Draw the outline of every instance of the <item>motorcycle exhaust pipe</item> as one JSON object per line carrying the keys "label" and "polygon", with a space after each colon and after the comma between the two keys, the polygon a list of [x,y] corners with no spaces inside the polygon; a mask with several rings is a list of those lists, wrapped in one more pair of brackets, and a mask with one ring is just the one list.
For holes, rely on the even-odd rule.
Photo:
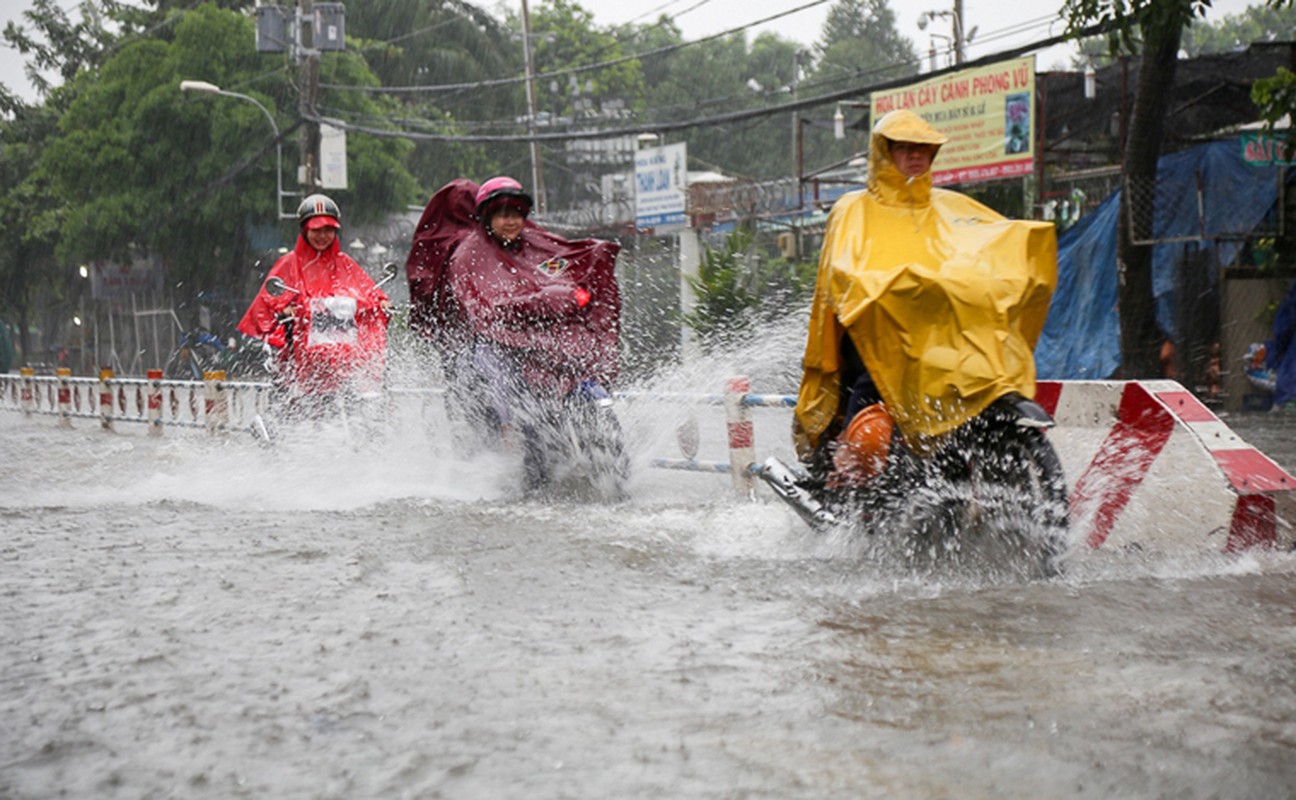
{"label": "motorcycle exhaust pipe", "polygon": [[819,533],[837,525],[838,521],[833,513],[811,495],[809,491],[798,483],[796,475],[793,470],[776,457],[771,456],[764,461],[758,471],[759,477],[813,529]]}

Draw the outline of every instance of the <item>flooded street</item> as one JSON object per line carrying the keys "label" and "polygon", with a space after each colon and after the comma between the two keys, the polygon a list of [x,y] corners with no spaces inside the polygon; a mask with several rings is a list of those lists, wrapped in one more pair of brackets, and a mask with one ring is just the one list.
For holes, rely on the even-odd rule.
{"label": "flooded street", "polygon": [[[1277,798],[1296,787],[1296,554],[1075,553],[1067,577],[1040,583],[993,583],[971,575],[926,576],[864,560],[853,542],[814,537],[766,491],[751,502],[732,491],[729,477],[649,469],[647,461],[671,444],[670,424],[630,408],[623,414],[637,460],[631,501],[614,505],[534,502],[516,497],[512,464],[457,459],[433,423],[399,429],[385,443],[348,441],[327,431],[266,451],[243,437],[221,440],[184,432],[152,440],[138,427],[104,434],[90,421],[62,431],[50,419],[0,413],[0,656],[0,797],[808,798]],[[1290,470],[1296,467],[1296,422],[1290,414],[1225,420]],[[758,430],[760,455],[786,443]]]}

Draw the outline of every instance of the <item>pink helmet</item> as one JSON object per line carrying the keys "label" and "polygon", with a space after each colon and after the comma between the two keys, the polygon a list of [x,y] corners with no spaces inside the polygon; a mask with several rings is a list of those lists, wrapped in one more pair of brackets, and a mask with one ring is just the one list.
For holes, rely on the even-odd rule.
{"label": "pink helmet", "polygon": [[525,192],[521,184],[515,179],[505,176],[497,176],[485,181],[480,187],[476,195],[476,209],[478,217],[485,221],[487,207],[498,201],[512,199],[521,206],[524,216],[529,214],[533,204],[531,196]]}

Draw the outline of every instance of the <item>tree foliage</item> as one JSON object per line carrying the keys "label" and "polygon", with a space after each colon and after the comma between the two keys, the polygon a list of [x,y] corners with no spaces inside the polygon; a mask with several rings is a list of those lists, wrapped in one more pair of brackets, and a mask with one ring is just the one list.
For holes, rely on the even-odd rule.
{"label": "tree foliage", "polygon": [[1257,5],[1237,14],[1230,14],[1215,22],[1194,24],[1184,32],[1183,51],[1190,57],[1242,49],[1254,42],[1277,41],[1291,41],[1296,38],[1296,9],[1291,6],[1277,7],[1266,5]]}
{"label": "tree foliage", "polygon": [[[139,39],[120,46],[96,73],[81,73],[72,84],[76,97],[60,121],[61,135],[50,145],[41,162],[57,195],[74,199],[61,226],[59,257],[67,262],[106,257],[124,259],[132,249],[157,253],[172,265],[173,279],[199,288],[232,275],[248,260],[246,229],[276,218],[274,135],[264,114],[255,104],[236,98],[179,92],[182,79],[204,80],[254,98],[274,116],[292,104],[291,87],[280,70],[278,80],[264,80],[265,64],[252,45],[252,18],[207,4],[178,14],[172,37]],[[414,183],[401,164],[407,143],[356,135],[348,140],[348,175],[356,190],[335,193],[352,220],[373,219],[385,209],[400,208],[414,198]],[[359,57],[342,52],[322,59],[323,80],[374,85],[378,82]],[[341,111],[382,115],[379,101],[354,93],[333,101]]]}
{"label": "tree foliage", "polygon": [[[814,48],[817,58],[810,68],[807,86],[810,91],[819,91],[857,84],[869,84],[918,74],[920,59],[912,43],[898,32],[895,15],[887,0],[839,0],[831,8]],[[833,138],[831,118],[837,107],[824,107],[808,111],[804,116],[809,122],[803,125],[803,161],[812,168],[838,162],[853,153],[852,148],[867,149],[867,135],[856,143],[844,145]],[[842,113],[848,116],[849,107]]]}
{"label": "tree foliage", "polygon": [[[3,43],[25,54],[40,100],[29,106],[0,83],[0,208],[7,223],[0,242],[0,290],[6,313],[24,309],[36,298],[65,306],[79,290],[76,264],[154,254],[170,265],[169,286],[187,296],[205,289],[246,291],[250,263],[268,240],[290,245],[296,231],[277,220],[275,141],[267,112],[280,132],[285,189],[295,190],[294,167],[301,162],[301,66],[288,54],[259,53],[254,46],[254,0],[86,0],[70,12],[61,0],[33,0],[30,10],[3,30]],[[670,18],[604,29],[574,0],[533,2],[531,24],[537,72],[537,102],[542,132],[702,122],[666,140],[688,136],[691,169],[711,169],[751,180],[786,178],[796,169],[792,113],[738,123],[707,123],[714,116],[781,103],[798,90],[815,91],[912,58],[884,0],[841,0],[820,46],[808,50],[775,34],[733,35],[687,44]],[[362,129],[440,134],[516,134],[527,128],[521,17],[463,0],[368,0],[347,5],[348,50],[323,53],[313,112],[348,123],[349,191],[335,192],[350,224],[405,209],[454,176],[481,178],[504,171],[525,178],[530,153],[525,139],[487,144],[367,135]],[[600,173],[628,166],[581,156],[580,147],[546,142],[541,147],[552,204],[560,206],[598,192]],[[828,138],[832,108],[806,111],[800,119],[818,118],[819,127],[804,124],[807,164],[843,155],[847,146]],[[247,98],[179,92],[182,80],[205,81]]]}
{"label": "tree foliage", "polygon": [[[1271,134],[1277,133],[1277,128],[1284,120],[1289,121],[1296,112],[1296,73],[1281,66],[1273,77],[1255,81],[1252,86],[1251,96],[1258,109],[1260,118],[1266,122],[1267,131]],[[1296,144],[1296,130],[1289,126],[1285,134],[1289,148]]]}
{"label": "tree foliage", "polygon": [[918,71],[919,58],[911,41],[899,34],[894,13],[886,0],[839,0],[831,8],[823,26],[821,36],[815,46],[817,57],[816,74],[825,79],[849,76],[871,82],[914,74]]}
{"label": "tree foliage", "polygon": [[[434,0],[428,3],[405,0],[371,0],[348,7],[347,26],[356,48],[384,87],[468,85],[522,72],[522,57],[508,25],[478,7],[461,0]],[[407,91],[392,96],[402,104],[402,119],[420,123],[419,128],[430,133],[460,135],[488,128],[490,120],[514,118],[524,107],[521,86],[517,84],[458,90]],[[425,196],[453,178],[482,176],[495,172],[499,164],[522,157],[521,145],[489,149],[477,144],[435,141],[416,141],[406,165],[420,183],[420,195]]]}
{"label": "tree foliage", "polygon": [[[3,42],[28,58],[23,74],[40,96],[49,95],[52,84],[46,73],[53,72],[61,82],[71,81],[81,71],[94,68],[101,62],[115,38],[105,26],[103,15],[87,13],[75,22],[56,0],[33,0],[31,8],[22,14],[28,25],[20,25],[11,20],[7,22],[3,34]],[[0,110],[12,111],[17,98],[0,83]]]}
{"label": "tree foliage", "polygon": [[685,323],[697,332],[705,350],[714,351],[725,349],[748,338],[757,325],[785,316],[788,309],[804,300],[813,288],[815,273],[814,265],[794,263],[761,251],[750,226],[740,226],[725,237],[722,248],[704,248],[697,276],[687,278],[696,299],[693,310],[685,316]]}

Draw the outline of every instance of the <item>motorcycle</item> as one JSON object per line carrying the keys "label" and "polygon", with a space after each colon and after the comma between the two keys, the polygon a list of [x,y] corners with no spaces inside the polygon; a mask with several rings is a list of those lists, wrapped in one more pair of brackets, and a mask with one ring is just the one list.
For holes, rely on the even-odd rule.
{"label": "motorcycle", "polygon": [[827,456],[816,460],[807,469],[791,466],[772,456],[759,467],[759,477],[813,529],[822,533],[840,527],[854,527],[880,536],[912,565],[929,567],[948,562],[970,563],[993,570],[1008,569],[1032,578],[1057,575],[1068,529],[1067,487],[1060,460],[1046,432],[1055,423],[1041,405],[1012,392],[996,400],[985,411],[944,436],[920,448],[909,445],[902,434],[894,433],[879,473],[859,483],[841,482]]}
{"label": "motorcycle", "polygon": [[592,499],[614,501],[624,499],[630,470],[621,428],[610,393],[599,383],[588,379],[579,383],[568,393],[557,396],[540,395],[520,385],[510,385],[501,395],[478,370],[463,370],[464,380],[450,379],[446,402],[455,441],[461,452],[521,453],[525,493],[534,495],[588,497]]}
{"label": "motorcycle", "polygon": [[[365,430],[372,432],[383,415],[383,399],[381,374],[371,374],[373,370],[361,368],[353,374],[337,376],[327,388],[300,385],[290,356],[270,359],[270,373],[277,419],[289,421],[304,419],[338,418],[347,429],[359,422]],[[306,347],[306,336],[321,339],[343,337],[356,326],[354,300],[348,305],[345,298],[325,298],[311,317],[310,324],[299,330],[296,319],[290,314],[281,314],[276,318],[283,331],[284,355],[289,356],[295,347]],[[277,427],[258,412],[250,424],[251,435],[264,443],[274,442]],[[277,276],[266,280],[265,291],[275,298],[289,293],[300,294],[300,289],[290,286]],[[397,277],[398,266],[389,262],[383,266],[383,276],[375,285],[380,287]],[[389,322],[389,317],[383,317],[384,328]]]}
{"label": "motorcycle", "polygon": [[534,466],[524,459],[524,465],[546,477],[550,489],[565,493],[579,493],[588,490],[598,497],[610,500],[620,500],[626,497],[626,485],[629,475],[629,460],[624,447],[622,429],[613,408],[613,399],[603,386],[593,381],[584,381],[558,403],[540,430],[533,448],[538,452],[528,455]]}
{"label": "motorcycle", "polygon": [[[456,446],[465,454],[484,449],[521,456],[524,492],[535,495],[590,496],[597,501],[624,497],[628,466],[621,430],[608,391],[620,372],[620,293],[614,268],[620,245],[597,239],[568,240],[527,218],[520,232],[507,244],[488,231],[478,213],[483,207],[482,187],[461,178],[445,185],[432,196],[417,226],[406,266],[410,284],[411,328],[437,351],[445,377],[447,414]],[[530,200],[512,180],[500,179],[495,186],[529,209]]]}
{"label": "motorcycle", "polygon": [[968,197],[952,192],[933,193],[919,179],[901,176],[876,128],[870,158],[871,188],[840,199],[829,220],[811,312],[796,412],[798,454],[806,463],[801,470],[771,459],[758,471],[766,483],[816,529],[864,530],[863,546],[886,556],[891,550],[918,569],[971,566],[977,572],[1045,576],[1057,573],[1068,540],[1066,484],[1058,456],[1047,436],[1054,420],[1033,398],[1036,385],[1034,347],[1042,331],[1057,280],[1055,233],[1050,223],[1007,219]]}

